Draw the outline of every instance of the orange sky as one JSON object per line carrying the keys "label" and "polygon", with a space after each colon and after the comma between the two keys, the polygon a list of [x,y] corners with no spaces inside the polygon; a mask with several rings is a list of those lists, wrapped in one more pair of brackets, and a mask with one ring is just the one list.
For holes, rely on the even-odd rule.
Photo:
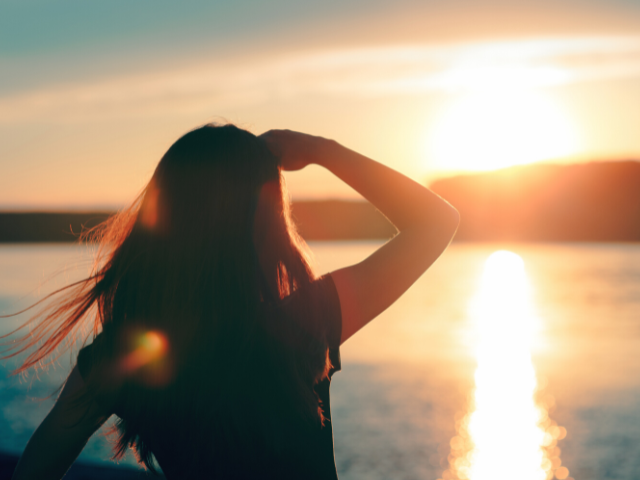
{"label": "orange sky", "polygon": [[[0,208],[52,209],[121,206],[132,200],[148,179],[162,153],[182,132],[208,121],[232,121],[258,134],[270,128],[290,128],[330,137],[422,181],[460,171],[488,169],[532,161],[640,158],[640,5],[628,0],[547,2],[453,1],[418,5],[407,0],[390,5],[383,2],[327,2],[323,6],[282,0],[269,7],[249,0],[222,7],[187,1],[177,10],[170,1],[155,2],[156,11],[138,9],[118,0],[108,10],[75,0],[48,13],[44,0],[23,5],[10,1],[0,8],[0,66],[4,79],[0,84]],[[288,176],[293,197],[342,197],[354,194],[317,167]],[[14,26],[28,24],[33,31],[20,31]]]}

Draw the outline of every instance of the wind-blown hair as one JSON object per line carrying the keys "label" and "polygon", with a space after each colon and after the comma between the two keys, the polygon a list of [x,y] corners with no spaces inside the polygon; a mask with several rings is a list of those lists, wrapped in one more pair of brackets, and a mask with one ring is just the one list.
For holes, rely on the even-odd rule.
{"label": "wind-blown hair", "polygon": [[[235,446],[277,445],[295,428],[325,421],[313,385],[327,374],[329,365],[326,340],[321,333],[301,329],[280,335],[285,321],[277,316],[277,306],[315,279],[304,245],[291,222],[287,195],[278,160],[259,137],[231,125],[205,125],[184,135],[172,145],[160,161],[147,187],[133,204],[83,236],[100,242],[92,275],[47,297],[43,309],[29,320],[30,332],[8,346],[7,358],[35,348],[16,372],[46,364],[58,358],[78,335],[97,337],[92,352],[94,367],[86,380],[85,396],[117,394],[117,403],[127,415],[117,423],[118,437],[113,456],[119,458],[132,446],[143,464],[152,469],[152,446],[145,441],[159,435],[173,435],[184,465],[203,464],[212,450],[231,455]],[[297,425],[286,424],[293,412]],[[213,438],[212,431],[223,432],[223,438]],[[285,339],[297,335],[295,343]]]}

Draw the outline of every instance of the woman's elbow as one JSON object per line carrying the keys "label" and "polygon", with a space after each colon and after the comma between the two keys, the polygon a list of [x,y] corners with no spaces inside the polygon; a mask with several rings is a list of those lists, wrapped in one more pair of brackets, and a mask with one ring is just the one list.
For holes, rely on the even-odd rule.
{"label": "woman's elbow", "polygon": [[441,231],[444,235],[448,236],[450,240],[453,238],[459,226],[460,222],[460,215],[457,209],[447,202],[442,202],[444,203],[442,212],[440,216],[440,225]]}
{"label": "woman's elbow", "polygon": [[451,228],[451,236],[453,237],[455,234],[460,224],[460,219],[461,217],[459,211],[454,207],[450,205],[449,204],[450,210],[450,214],[451,220],[450,218]]}

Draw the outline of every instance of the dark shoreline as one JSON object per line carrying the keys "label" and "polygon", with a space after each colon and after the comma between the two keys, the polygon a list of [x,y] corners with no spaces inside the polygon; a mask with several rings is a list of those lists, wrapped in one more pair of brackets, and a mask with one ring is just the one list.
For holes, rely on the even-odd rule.
{"label": "dark shoreline", "polygon": [[[640,242],[640,216],[634,211],[626,212],[616,209],[615,213],[598,212],[596,219],[590,210],[569,213],[569,218],[558,218],[557,214],[547,216],[540,214],[526,221],[511,213],[507,215],[495,210],[488,218],[486,211],[480,216],[467,205],[458,208],[462,216],[462,221],[454,242],[506,242],[574,242],[579,243],[594,242],[601,243]],[[396,229],[371,205],[365,202],[330,201],[326,202],[301,202],[292,207],[299,234],[307,241],[340,241],[387,240],[396,233]],[[95,226],[109,217],[112,212],[0,212],[0,244],[19,244],[52,243],[67,244],[78,242],[83,229]]]}
{"label": "dark shoreline", "polygon": [[[455,241],[509,242],[640,242],[640,162],[631,160],[562,165],[545,164],[518,166],[492,172],[464,175],[438,180],[429,185],[432,190],[450,202],[461,213],[461,222]],[[292,205],[293,216],[302,237],[310,241],[335,240],[381,240],[391,238],[397,230],[372,205],[364,201],[325,200],[321,201],[295,201]],[[0,212],[0,243],[44,243],[77,241],[81,232],[102,222],[113,212],[99,211],[71,212],[7,212]]]}
{"label": "dark shoreline", "polygon": [[0,212],[0,243],[70,243],[78,241],[80,233],[86,228],[94,227],[109,217],[113,212]]}
{"label": "dark shoreline", "polygon": [[[332,200],[316,202],[296,202],[291,208],[300,234],[307,240],[350,240],[387,239],[393,236],[396,230],[371,204],[360,201],[345,201]],[[70,243],[79,241],[80,233],[89,228],[94,227],[116,212],[96,211],[98,212],[0,212],[0,243]]]}

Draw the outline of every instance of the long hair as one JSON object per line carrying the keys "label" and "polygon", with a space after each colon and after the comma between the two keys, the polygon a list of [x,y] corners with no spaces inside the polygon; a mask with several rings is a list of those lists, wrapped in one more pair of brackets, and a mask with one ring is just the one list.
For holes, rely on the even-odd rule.
{"label": "long hair", "polygon": [[[205,125],[182,136],[163,156],[145,190],[131,206],[84,235],[84,239],[100,241],[95,266],[89,277],[54,293],[29,322],[30,332],[8,346],[5,358],[34,349],[16,372],[46,364],[58,358],[77,335],[94,337],[91,374],[85,380],[87,396],[116,392],[116,402],[122,416],[117,425],[118,438],[114,448],[114,458],[120,458],[130,446],[135,450],[141,463],[153,470],[150,440],[168,432],[174,437],[184,465],[203,463],[214,451],[230,456],[235,449],[282,444],[288,429],[325,421],[313,387],[328,371],[327,343],[323,333],[290,327],[278,314],[278,306],[315,279],[304,242],[297,234],[291,220],[287,195],[278,160],[257,136],[231,125]],[[296,418],[295,426],[284,419]]]}

